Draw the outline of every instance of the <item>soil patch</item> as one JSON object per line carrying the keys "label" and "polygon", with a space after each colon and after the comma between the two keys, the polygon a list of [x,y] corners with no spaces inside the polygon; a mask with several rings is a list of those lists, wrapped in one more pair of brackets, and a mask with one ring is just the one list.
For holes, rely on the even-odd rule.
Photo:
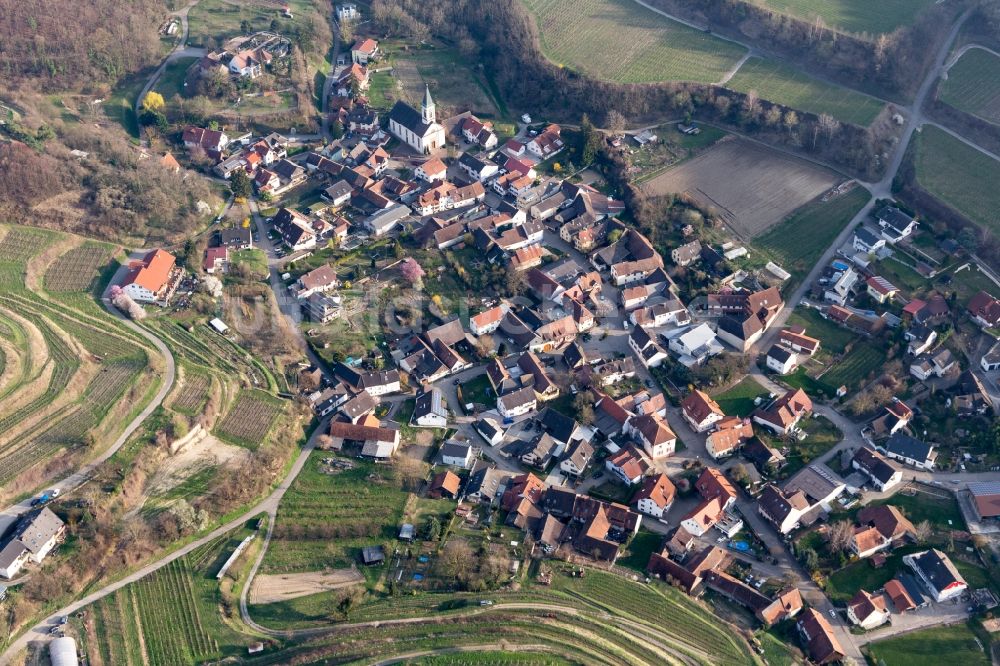
{"label": "soil patch", "polygon": [[651,195],[686,194],[724,220],[734,233],[746,240],[759,236],[783,220],[794,211],[833,187],[842,179],[831,171],[807,162],[741,139],[730,137],[722,140],[709,150],[647,182],[642,188]]}
{"label": "soil patch", "polygon": [[279,602],[327,591],[348,587],[363,582],[364,578],[355,568],[320,572],[311,572],[295,574],[261,574],[255,577],[250,593],[250,603],[255,604],[263,604]]}

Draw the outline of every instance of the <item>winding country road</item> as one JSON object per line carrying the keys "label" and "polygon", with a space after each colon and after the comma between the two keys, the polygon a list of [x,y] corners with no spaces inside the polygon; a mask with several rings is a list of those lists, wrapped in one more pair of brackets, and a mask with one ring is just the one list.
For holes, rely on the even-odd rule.
{"label": "winding country road", "polygon": [[174,60],[184,57],[203,57],[206,53],[205,48],[187,47],[187,41],[189,33],[188,13],[190,9],[196,5],[199,0],[194,0],[179,11],[170,14],[181,19],[181,37],[178,43],[149,78],[143,88],[137,96],[134,105],[134,112],[138,118],[142,101],[146,95],[155,85],[169,64]]}

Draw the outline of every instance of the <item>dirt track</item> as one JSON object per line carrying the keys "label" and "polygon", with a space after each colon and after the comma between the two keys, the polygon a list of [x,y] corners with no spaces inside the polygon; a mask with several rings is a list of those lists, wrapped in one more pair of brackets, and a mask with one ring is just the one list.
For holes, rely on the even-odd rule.
{"label": "dirt track", "polygon": [[351,586],[364,581],[364,577],[355,569],[342,569],[328,572],[313,572],[297,574],[257,575],[253,581],[249,599],[251,604],[264,604],[288,600],[317,593]]}
{"label": "dirt track", "polygon": [[643,187],[650,195],[663,195],[671,193],[686,193],[705,207],[714,209],[740,238],[749,239],[761,235],[798,208],[819,196],[839,182],[840,178],[831,171],[750,142],[732,138],[719,142],[715,147],[647,182]]}

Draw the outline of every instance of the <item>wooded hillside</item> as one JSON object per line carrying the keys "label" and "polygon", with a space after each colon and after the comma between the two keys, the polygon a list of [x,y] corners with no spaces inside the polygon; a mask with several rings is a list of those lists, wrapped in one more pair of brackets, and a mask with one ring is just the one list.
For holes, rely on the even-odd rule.
{"label": "wooded hillside", "polygon": [[162,56],[157,28],[167,12],[161,0],[88,0],[70,3],[60,0],[0,0],[0,75],[6,88],[32,83],[42,90],[61,90],[82,87],[89,83],[115,82],[127,73],[137,71],[159,60]]}

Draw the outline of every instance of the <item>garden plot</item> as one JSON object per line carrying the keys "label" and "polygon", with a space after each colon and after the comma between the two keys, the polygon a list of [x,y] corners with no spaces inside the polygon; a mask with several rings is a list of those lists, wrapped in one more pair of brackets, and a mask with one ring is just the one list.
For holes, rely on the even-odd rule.
{"label": "garden plot", "polygon": [[728,138],[719,142],[709,150],[647,182],[643,187],[650,196],[686,194],[724,219],[733,232],[745,240],[761,235],[783,220],[794,211],[829,190],[841,180],[837,175],[828,170],[741,139]]}
{"label": "garden plot", "polygon": [[364,582],[364,578],[356,568],[317,572],[310,572],[295,574],[261,574],[254,578],[250,594],[250,604],[265,604],[277,602],[348,587]]}

